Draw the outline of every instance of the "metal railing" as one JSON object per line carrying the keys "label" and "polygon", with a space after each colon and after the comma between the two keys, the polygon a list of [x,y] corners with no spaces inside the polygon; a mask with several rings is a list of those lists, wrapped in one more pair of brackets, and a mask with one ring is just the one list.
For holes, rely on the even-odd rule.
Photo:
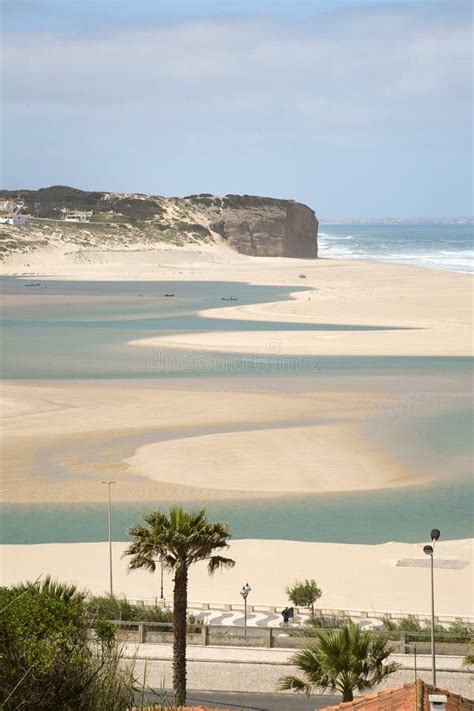
{"label": "metal railing", "polygon": [[[187,641],[189,645],[206,646],[229,646],[297,649],[312,644],[316,633],[328,633],[336,630],[306,627],[265,627],[247,626],[247,630],[242,626],[198,624],[187,625]],[[173,624],[165,622],[153,622],[110,620],[118,629],[118,637],[119,641],[154,644],[170,644],[173,640]],[[400,654],[413,654],[415,645],[419,654],[429,653],[430,647],[429,633],[422,632],[390,631],[384,630],[383,634],[387,636],[394,648],[394,652]],[[447,631],[436,633],[436,638],[438,654],[447,655],[463,656],[468,653],[474,639],[474,634],[458,634]]]}

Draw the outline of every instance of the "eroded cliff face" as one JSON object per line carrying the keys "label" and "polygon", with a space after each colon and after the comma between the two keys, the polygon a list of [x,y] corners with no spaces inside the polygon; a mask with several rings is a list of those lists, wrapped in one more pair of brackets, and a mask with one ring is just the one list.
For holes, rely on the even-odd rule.
{"label": "eroded cliff face", "polygon": [[224,196],[219,211],[219,219],[211,222],[211,228],[219,234],[236,250],[247,255],[258,256],[312,258],[316,258],[318,254],[317,234],[318,222],[314,211],[305,205],[291,201],[251,196]]}
{"label": "eroded cliff face", "polygon": [[[314,211],[305,205],[294,201],[246,195],[215,196],[208,194],[191,195],[182,198],[83,191],[65,186],[55,186],[38,190],[0,191],[0,198],[10,199],[22,204],[22,213],[31,216],[26,225],[13,228],[8,225],[0,225],[0,256],[27,249],[45,247],[53,239],[92,248],[99,246],[109,249],[119,249],[123,246],[144,245],[148,248],[164,243],[180,245],[217,242],[223,240],[232,248],[241,253],[254,256],[316,258],[318,254],[317,232],[318,222]],[[70,210],[92,211],[92,221],[83,224],[63,222],[64,215]]]}

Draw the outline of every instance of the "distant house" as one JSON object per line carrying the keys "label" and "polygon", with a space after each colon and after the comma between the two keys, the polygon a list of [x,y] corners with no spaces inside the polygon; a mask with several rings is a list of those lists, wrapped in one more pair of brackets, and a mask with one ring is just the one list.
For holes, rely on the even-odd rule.
{"label": "distant house", "polygon": [[22,204],[9,199],[0,199],[0,213],[16,213],[20,211],[22,207]]}
{"label": "distant house", "polygon": [[0,213],[0,224],[22,225],[26,224],[27,220],[26,216],[16,213]]}
{"label": "distant house", "polygon": [[81,223],[85,223],[90,222],[93,212],[94,211],[67,210],[64,216],[64,221],[69,222]]}
{"label": "distant house", "polygon": [[474,701],[450,692],[436,688],[419,679],[415,682],[382,691],[376,694],[358,698],[351,702],[346,702],[316,710],[319,711],[474,711]]}
{"label": "distant house", "polygon": [[2,199],[0,202],[0,224],[23,225],[26,223],[26,216],[20,214],[23,206],[23,202],[18,202],[7,199]]}

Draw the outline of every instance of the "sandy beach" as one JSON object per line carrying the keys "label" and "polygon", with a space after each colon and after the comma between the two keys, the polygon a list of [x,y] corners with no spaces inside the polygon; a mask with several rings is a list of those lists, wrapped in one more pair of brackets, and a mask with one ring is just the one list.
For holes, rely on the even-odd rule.
{"label": "sandy beach", "polygon": [[[434,474],[428,469],[414,469],[368,439],[361,424],[374,414],[383,413],[397,400],[392,391],[368,392],[359,384],[329,386],[316,379],[303,389],[275,387],[270,381],[189,379],[175,385],[164,380],[130,381],[29,381],[4,383],[2,390],[2,500],[8,502],[103,501],[102,480],[114,474],[117,500],[242,498],[302,493],[358,491],[430,482]],[[461,356],[471,353],[471,276],[368,262],[255,258],[239,255],[222,244],[189,249],[172,248],[129,252],[34,252],[8,259],[1,269],[10,273],[55,279],[216,281],[237,282],[304,287],[285,300],[269,303],[220,307],[202,312],[204,319],[226,318],[230,329],[164,335],[122,344],[121,350],[143,348],[144,358],[152,359],[171,346],[183,353],[195,350],[275,355],[304,354],[317,361],[318,355]],[[294,331],[231,330],[234,319],[291,322]],[[34,308],[35,296],[4,296],[2,308],[21,314],[22,308]],[[67,297],[72,314],[84,303],[92,315],[105,297]],[[306,331],[297,329],[297,324],[331,324],[346,329],[335,331]],[[52,310],[61,306],[61,296],[45,295]],[[387,330],[350,330],[353,326],[382,328]],[[152,308],[151,302],[144,301],[141,308]]]}
{"label": "sandy beach", "polygon": [[[314,577],[324,592],[318,605],[323,608],[426,614],[430,610],[428,567],[417,567],[416,562],[425,565],[426,558],[422,551],[423,544],[389,543],[375,546],[269,540],[234,540],[227,554],[237,562],[233,570],[218,572],[210,579],[203,564],[194,565],[190,570],[189,602],[215,602],[240,603],[239,591],[243,581],[249,580],[252,590],[250,604],[280,606],[287,603],[285,587],[296,579]],[[8,545],[0,546],[0,584],[9,584],[47,574],[71,581],[95,594],[105,593],[108,585],[108,543],[83,543],[79,544]],[[439,541],[436,554],[438,559],[459,566],[436,568],[437,610],[439,615],[473,616],[472,540]],[[159,597],[159,576],[142,571],[127,572],[127,560],[121,557],[127,544],[116,542],[114,546],[114,589],[117,594],[139,599]],[[172,593],[171,575],[165,573],[165,598],[169,600]],[[407,559],[415,562],[410,566],[396,564]]]}

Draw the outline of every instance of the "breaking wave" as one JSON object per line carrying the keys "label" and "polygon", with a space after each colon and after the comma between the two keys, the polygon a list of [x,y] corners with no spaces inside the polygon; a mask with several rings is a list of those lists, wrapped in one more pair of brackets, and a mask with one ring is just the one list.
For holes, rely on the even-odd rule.
{"label": "breaking wave", "polygon": [[349,231],[347,225],[332,225],[328,231],[319,233],[318,237],[320,257],[348,259],[371,260],[465,273],[474,273],[474,254],[471,225],[357,225],[357,232]]}

